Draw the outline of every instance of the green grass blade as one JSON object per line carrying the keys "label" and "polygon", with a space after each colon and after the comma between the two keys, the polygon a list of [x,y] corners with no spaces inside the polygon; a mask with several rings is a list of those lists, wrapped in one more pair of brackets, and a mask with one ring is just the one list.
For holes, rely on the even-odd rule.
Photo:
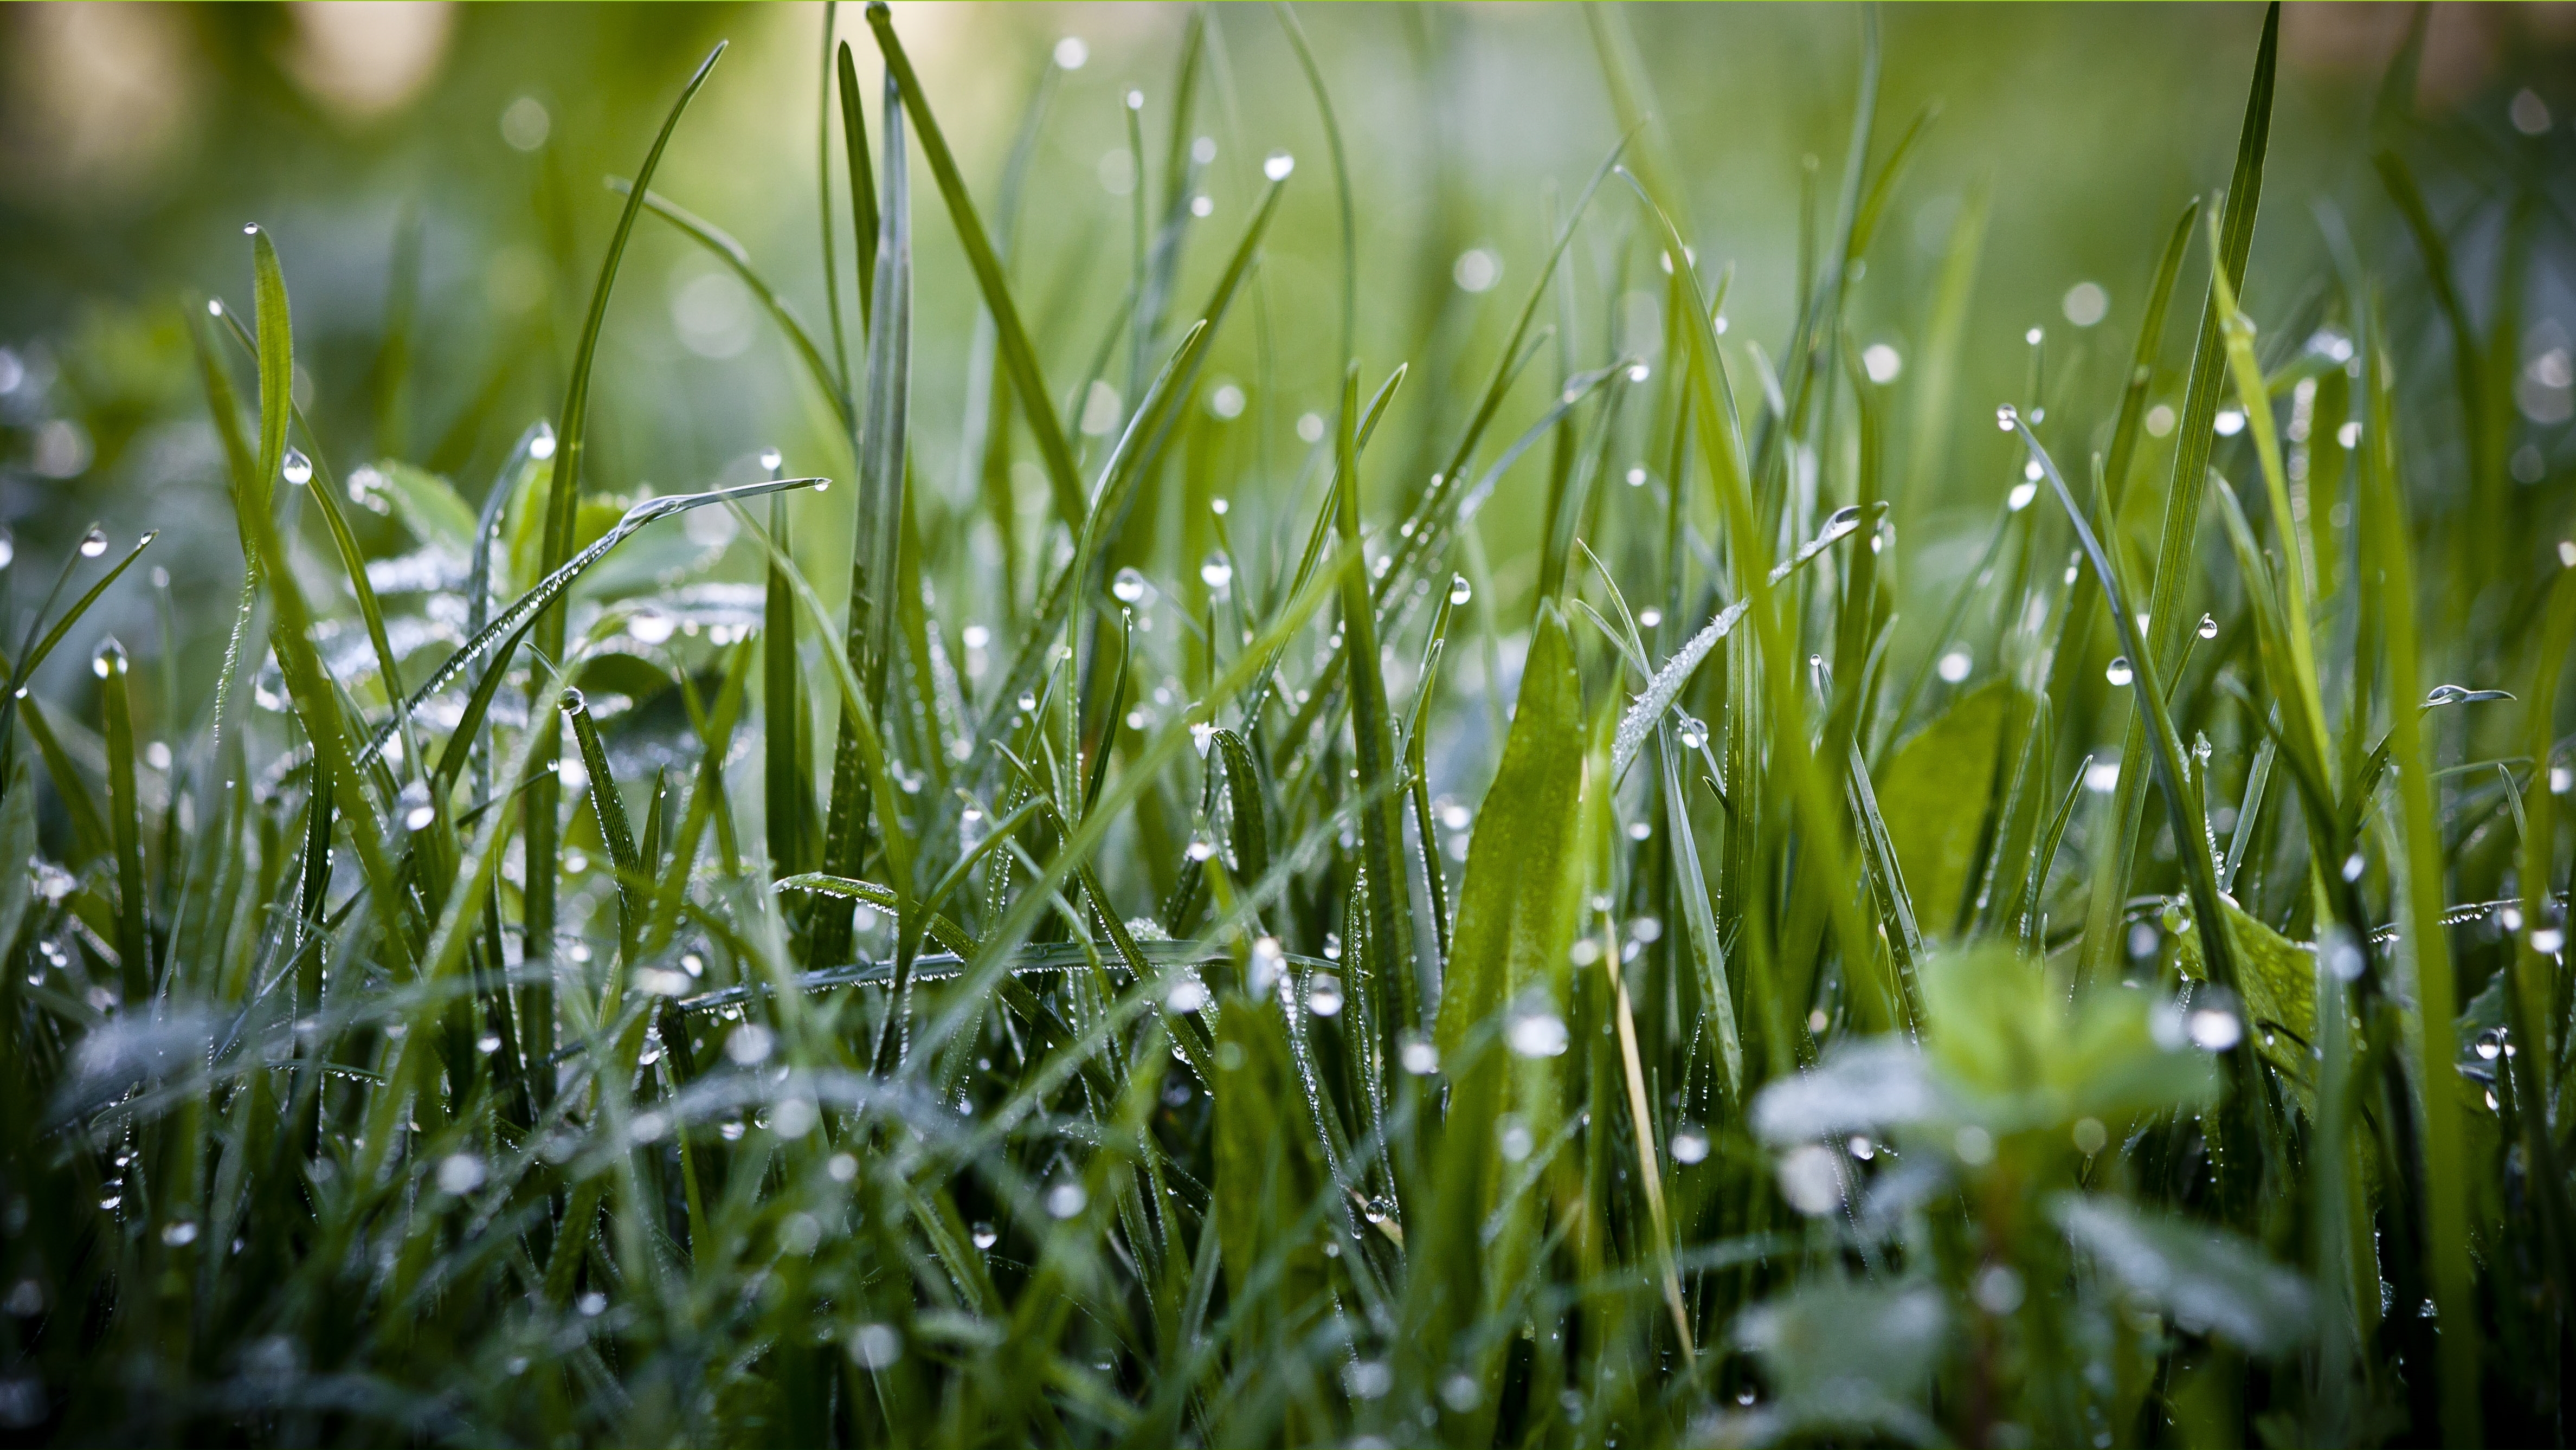
{"label": "green grass blade", "polygon": [[[887,686],[898,614],[900,523],[904,510],[911,381],[911,233],[905,134],[890,72],[884,132],[885,203],[875,255],[875,298],[870,315],[868,369],[861,433],[859,493],[844,653],[866,690],[870,719],[887,719]],[[822,856],[824,869],[841,876],[857,876],[869,835],[867,778],[854,720],[844,714],[835,747]],[[816,919],[812,951],[818,963],[835,962],[848,951],[848,916],[827,910]],[[901,824],[889,816],[875,826],[882,833],[900,832]],[[903,880],[907,892],[919,883]]]}
{"label": "green grass blade", "polygon": [[[2152,638],[2162,658],[2177,657],[2188,626],[2181,606],[2194,564],[2216,414],[2227,385],[2223,315],[2214,285],[2202,311],[2181,413],[2148,607]],[[2231,178],[2218,219],[2219,242],[2212,270],[2242,280],[2254,233],[2268,145],[2279,41],[2279,6],[2268,9]],[[2149,723],[2142,713],[2133,717],[2123,746],[2121,780],[2115,794],[2110,856],[2112,892],[2124,891],[2129,880],[2146,785],[2146,774],[2129,768],[2148,749]],[[2097,977],[2108,971],[2109,932],[2087,939],[2087,973]]]}
{"label": "green grass blade", "polygon": [[1000,262],[901,43],[894,34],[889,8],[879,0],[871,0],[867,15],[890,76],[899,86],[904,109],[919,132],[920,144],[997,329],[1002,357],[1011,374],[1015,399],[1030,424],[1060,517],[1069,526],[1078,527],[1084,515],[1084,493],[1072,450],[1010,291]]}
{"label": "green grass blade", "polygon": [[147,890],[141,846],[142,824],[136,774],[136,750],[128,679],[129,663],[125,648],[112,639],[102,645],[92,664],[101,681],[111,829],[118,880],[117,946],[123,977],[123,1000],[139,1008],[152,996],[154,959],[147,919]]}
{"label": "green grass blade", "polygon": [[2423,1111],[2421,1187],[2424,1266],[2442,1328],[2437,1343],[2442,1439],[2449,1446],[2482,1444],[2478,1321],[2473,1305],[2462,1120],[2454,1019],[2458,1004],[2448,939],[2442,922],[2444,876],[2428,751],[2410,702],[2420,698],[2414,579],[2406,513],[2399,490],[2391,362],[2376,335],[2369,340],[2364,385],[2368,411],[2364,432],[2365,552],[2395,603],[2386,613],[2391,758],[2397,778],[2405,856],[2402,936],[2412,960],[2416,1002],[2414,1042]]}

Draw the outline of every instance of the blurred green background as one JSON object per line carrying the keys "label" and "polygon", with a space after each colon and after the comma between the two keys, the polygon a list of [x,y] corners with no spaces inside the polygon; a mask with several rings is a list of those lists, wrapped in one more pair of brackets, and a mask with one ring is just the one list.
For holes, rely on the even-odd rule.
{"label": "blurred green background", "polygon": [[[246,222],[276,234],[294,294],[302,393],[342,473],[372,457],[407,457],[455,478],[471,501],[526,422],[552,412],[616,201],[601,179],[631,173],[682,80],[717,39],[732,45],[674,142],[656,189],[734,234],[824,338],[816,185],[820,6],[13,5],[0,10],[0,505],[18,553],[48,566],[95,520],[120,539],[159,526],[190,643],[216,643],[240,564],[179,314],[196,294],[247,300]],[[2087,414],[2111,407],[2155,254],[2183,201],[2223,183],[2262,11],[2257,6],[1921,6],[1887,8],[1879,150],[1937,106],[1854,294],[1858,339],[1915,355],[1953,228],[1989,200],[1958,384],[1944,407],[1900,400],[1894,456],[1910,479],[1906,588],[1964,568],[2011,473],[2010,442],[1975,424],[2027,386],[2030,327],[2047,328],[2048,396]],[[1573,6],[1327,6],[1301,11],[1342,128],[1357,205],[1358,352],[1371,381],[1400,361],[1416,369],[1389,422],[1405,450],[1371,455],[1373,489],[1436,467],[1567,202],[1618,138],[1593,29]],[[1149,191],[1160,184],[1183,11],[1179,6],[915,5],[895,17],[987,212],[1014,135],[1051,60],[1063,61],[1037,142],[1011,270],[1063,413],[1083,414],[1082,380],[1108,348],[1138,242],[1123,98],[1140,91]],[[1644,5],[1627,14],[1660,115],[1652,138],[1693,213],[1687,224],[1736,271],[1727,311],[1740,393],[1789,331],[1807,189],[1829,222],[1856,98],[1862,11],[1836,7]],[[1303,453],[1299,418],[1332,409],[1338,386],[1339,222],[1323,129],[1276,10],[1216,6],[1212,82],[1189,130],[1212,141],[1205,230],[1186,258],[1179,296],[1193,299],[1232,246],[1271,152],[1293,153],[1298,170],[1268,245],[1257,305],[1219,338],[1217,369],[1248,392],[1218,491],[1283,494]],[[845,472],[825,408],[745,289],[674,230],[645,219],[606,328],[589,480],[613,492],[703,487],[778,445],[791,471]],[[2397,325],[2434,369],[2443,343],[2411,253],[2368,166],[2367,114],[2408,12],[2401,7],[2292,6],[2249,301],[2268,327],[2290,324],[2327,264],[2321,229],[2338,217],[2397,291]],[[2468,276],[2488,275],[2501,224],[2474,196],[2508,165],[2569,177],[2576,7],[2443,7],[2434,13],[2417,103],[2440,159],[2420,169]],[[943,529],[971,499],[959,429],[975,343],[975,293],[927,175],[916,163],[918,283],[913,449],[927,532],[944,578],[998,547],[989,527]],[[1662,279],[1637,276],[1634,205],[1600,206],[1571,256],[1573,365],[1653,348]],[[2520,376],[2534,447],[2557,448],[2566,411],[2567,271],[2537,272]],[[822,581],[845,577],[848,491],[798,502],[797,545]],[[1537,483],[1507,484],[1483,522],[1502,579],[1527,545]],[[1558,373],[1543,363],[1522,380],[1504,439],[1543,408]],[[149,633],[147,596],[124,590],[96,615],[100,629]],[[877,59],[856,6],[838,12],[873,102]],[[1261,538],[1271,500],[1245,496],[1236,535]],[[2554,197],[2545,250],[2567,256],[2567,206]],[[1043,517],[1043,486],[1024,468],[1026,516]],[[1136,386],[1123,354],[1102,372],[1106,387]]]}

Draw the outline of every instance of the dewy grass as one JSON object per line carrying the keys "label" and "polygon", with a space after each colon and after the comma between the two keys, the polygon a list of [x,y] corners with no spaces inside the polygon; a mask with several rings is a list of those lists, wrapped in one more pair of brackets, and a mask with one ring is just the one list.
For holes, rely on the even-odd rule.
{"label": "dewy grass", "polygon": [[[0,892],[0,1423],[57,1443],[1307,1445],[2565,1443],[2576,1247],[2567,1102],[2570,733],[2558,697],[2576,614],[2565,470],[2502,486],[2515,312],[2477,326],[2444,231],[2383,110],[2374,159],[2411,252],[2357,253],[2295,306],[2250,287],[2279,32],[2265,25],[2232,176],[2136,249],[2156,281],[2109,386],[2034,376],[1998,414],[2015,470],[1975,572],[1915,582],[1912,531],[1941,480],[1986,193],[1947,231],[1914,380],[1856,349],[1850,300],[1927,124],[1876,134],[1876,24],[1831,217],[1810,216],[1792,337],[1775,356],[1720,336],[1731,274],[1691,220],[1621,12],[1590,13],[1622,137],[1568,210],[1498,352],[1409,369],[1348,356],[1369,292],[1328,72],[1292,16],[1210,10],[1182,28],[1169,141],[1109,340],[1062,338],[1043,236],[1017,215],[1053,71],[1040,82],[991,233],[890,12],[867,8],[887,82],[874,116],[827,10],[818,118],[828,326],[809,331],[777,265],[648,187],[722,47],[677,90],[594,276],[561,416],[527,429],[481,502],[410,459],[332,462],[294,400],[293,259],[253,229],[250,310],[191,320],[248,574],[219,681],[192,703],[104,641],[92,693],[50,700],[23,688],[131,566],[94,534],[0,660],[0,857],[30,888]],[[627,498],[587,448],[620,381],[598,350],[624,252],[647,211],[742,278],[831,422],[825,474]],[[1268,79],[1325,125],[1343,271],[1338,314],[1273,311],[1262,260],[1295,167],[1275,156],[1242,231],[1202,236],[1190,108],[1233,94],[1226,33],[1280,24],[1300,74]],[[917,249],[957,245],[982,321],[956,489],[914,463],[932,416],[912,384]],[[1210,361],[1279,351],[1330,352],[1335,410],[1288,461],[1228,440],[1247,399]],[[791,489],[856,493],[851,590],[829,594],[788,547]],[[1632,339],[1576,265],[1662,280],[1662,339]],[[1489,560],[1480,507],[1547,499],[1536,559]],[[2400,347],[2391,319],[2429,290],[2457,366]],[[2182,369],[2167,362],[2168,301],[2205,295]],[[721,550],[670,549],[679,514],[727,525]],[[971,627],[930,600],[999,597],[1006,612]],[[917,227],[915,160],[945,217]]]}

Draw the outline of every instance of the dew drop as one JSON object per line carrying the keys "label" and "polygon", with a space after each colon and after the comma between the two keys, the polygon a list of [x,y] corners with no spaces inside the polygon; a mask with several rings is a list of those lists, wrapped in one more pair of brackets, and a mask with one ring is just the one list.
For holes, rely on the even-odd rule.
{"label": "dew drop", "polygon": [[766,470],[776,470],[781,467],[783,460],[782,453],[775,447],[763,449],[759,457],[760,466]]}
{"label": "dew drop", "polygon": [[2197,629],[2198,637],[2205,641],[2214,640],[2219,632],[2219,626],[2213,615],[2205,613]]}
{"label": "dew drop", "polygon": [[314,471],[310,460],[298,450],[290,448],[286,453],[282,468],[283,477],[288,484],[303,485],[310,481]]}
{"label": "dew drop", "polygon": [[92,528],[82,539],[78,547],[82,557],[95,559],[103,555],[108,548],[108,540],[103,528]]}
{"label": "dew drop", "polygon": [[973,1224],[970,1231],[973,1244],[979,1250],[990,1250],[998,1241],[998,1232],[991,1223],[979,1221]]}
{"label": "dew drop", "polygon": [[1214,592],[1229,589],[1234,569],[1222,554],[1211,554],[1201,566],[1199,573],[1203,583]]}
{"label": "dew drop", "polygon": [[1319,972],[1312,979],[1309,988],[1307,1005],[1315,1015],[1328,1018],[1338,1015],[1345,1003],[1343,988],[1338,976]]}
{"label": "dew drop", "polygon": [[2126,656],[2120,656],[2111,661],[2105,671],[2106,680],[2115,687],[2127,687],[2132,683],[2134,672],[2130,662]]}
{"label": "dew drop", "polygon": [[1111,592],[1121,603],[1132,605],[1142,602],[1149,586],[1141,572],[1132,567],[1123,567],[1113,577]]}
{"label": "dew drop", "polygon": [[1451,606],[1463,606],[1472,599],[1472,587],[1463,575],[1454,574],[1448,597]]}
{"label": "dew drop", "polygon": [[2036,497],[2037,485],[2029,480],[2015,485],[2009,492],[2007,499],[2008,511],[2017,512],[2026,509]]}
{"label": "dew drop", "polygon": [[1997,407],[1996,418],[1999,431],[2008,432],[2014,431],[2019,421],[2017,409],[2010,404]]}
{"label": "dew drop", "polygon": [[1971,672],[1973,662],[1971,657],[1965,650],[1953,649],[1940,657],[1936,667],[1938,675],[1947,683],[1956,684],[1965,680]]}
{"label": "dew drop", "polygon": [[1272,182],[1283,181],[1294,169],[1295,159],[1288,151],[1272,151],[1263,162],[1263,174]]}

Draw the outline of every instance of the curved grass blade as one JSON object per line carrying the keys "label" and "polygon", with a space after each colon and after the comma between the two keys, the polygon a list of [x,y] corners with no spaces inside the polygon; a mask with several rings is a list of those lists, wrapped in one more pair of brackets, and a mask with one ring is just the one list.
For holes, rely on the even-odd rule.
{"label": "curved grass blade", "polygon": [[919,134],[919,142],[996,327],[1001,355],[1012,376],[1013,390],[1034,435],[1059,514],[1069,527],[1079,527],[1084,515],[1084,492],[1073,452],[1053,405],[1053,398],[1010,293],[1004,271],[908,57],[894,32],[889,8],[880,0],[872,0],[866,14],[887,69]]}
{"label": "curved grass blade", "polygon": [[427,680],[398,706],[394,717],[378,728],[358,762],[362,767],[376,757],[399,724],[453,684],[476,658],[505,640],[514,640],[587,571],[618,545],[652,522],[713,503],[738,504],[741,500],[791,489],[828,488],[830,480],[820,477],[763,481],[696,493],[653,498],[632,506],[606,534],[542,579],[449,656]]}
{"label": "curved grass blade", "polygon": [[[1611,765],[1613,780],[1623,777],[1665,711],[1672,706],[1693,673],[1715,647],[1743,618],[1752,601],[1741,599],[1725,607],[1689,639],[1651,676],[1646,689],[1622,715],[1614,741]],[[1856,506],[1838,511],[1815,537],[1768,574],[1773,586],[1787,581],[1798,569],[1884,512],[1883,504],[1866,513]]]}
{"label": "curved grass blade", "polygon": [[[2132,663],[2139,714],[2152,730],[2158,781],[2166,801],[2204,955],[2215,982],[2237,991],[2238,974],[2235,950],[2224,923],[2214,861],[2200,843],[2206,840],[2200,792],[2185,763],[2183,747],[2166,701],[2161,675],[2137,615],[2130,610],[2112,563],[2047,451],[2017,416],[2012,421],[2032,459],[2042,467],[2065,510],[2079,542],[2098,579]],[[2239,1083],[2252,1082],[2257,1069],[2250,1041],[2240,1041],[2229,1058],[2240,1070]]]}
{"label": "curved grass blade", "polygon": [[[887,719],[887,683],[898,615],[897,604],[911,378],[911,230],[905,133],[889,73],[885,113],[885,203],[875,250],[875,302],[870,314],[867,386],[859,451],[859,489],[844,653],[866,690],[870,720]],[[845,713],[836,737],[821,865],[834,875],[857,876],[869,835],[868,782],[857,738],[859,724]],[[815,961],[832,962],[848,951],[850,921],[846,912],[826,911],[817,917],[810,945]],[[898,831],[900,824],[890,816],[877,823],[881,832]],[[919,884],[904,878],[907,891]]]}
{"label": "curved grass blade", "polygon": [[[660,195],[647,192],[643,206],[724,262],[754,295],[794,349],[801,363],[830,401],[845,430],[854,426],[851,398],[810,335],[795,316],[784,297],[759,273],[745,246],[724,231]],[[632,196],[633,182],[612,176],[605,181],[608,189],[622,196]]]}
{"label": "curved grass blade", "polygon": [[[727,47],[719,41],[682,87],[638,170],[602,260],[575,350],[564,402],[557,415],[560,432],[545,501],[539,559],[540,574],[551,577],[565,567],[573,551],[587,436],[590,393],[601,333],[616,277],[655,172],[680,120]],[[550,956],[557,926],[559,784],[555,778],[560,754],[559,731],[535,731],[545,743],[539,776],[524,794],[526,870],[522,901],[523,940],[531,953]],[[536,612],[535,648],[547,660],[560,660],[564,655],[567,611],[548,607]],[[532,995],[537,1011],[531,1051],[541,1051],[552,1042],[550,994],[541,985]],[[542,696],[530,699],[532,717],[543,712]]]}

